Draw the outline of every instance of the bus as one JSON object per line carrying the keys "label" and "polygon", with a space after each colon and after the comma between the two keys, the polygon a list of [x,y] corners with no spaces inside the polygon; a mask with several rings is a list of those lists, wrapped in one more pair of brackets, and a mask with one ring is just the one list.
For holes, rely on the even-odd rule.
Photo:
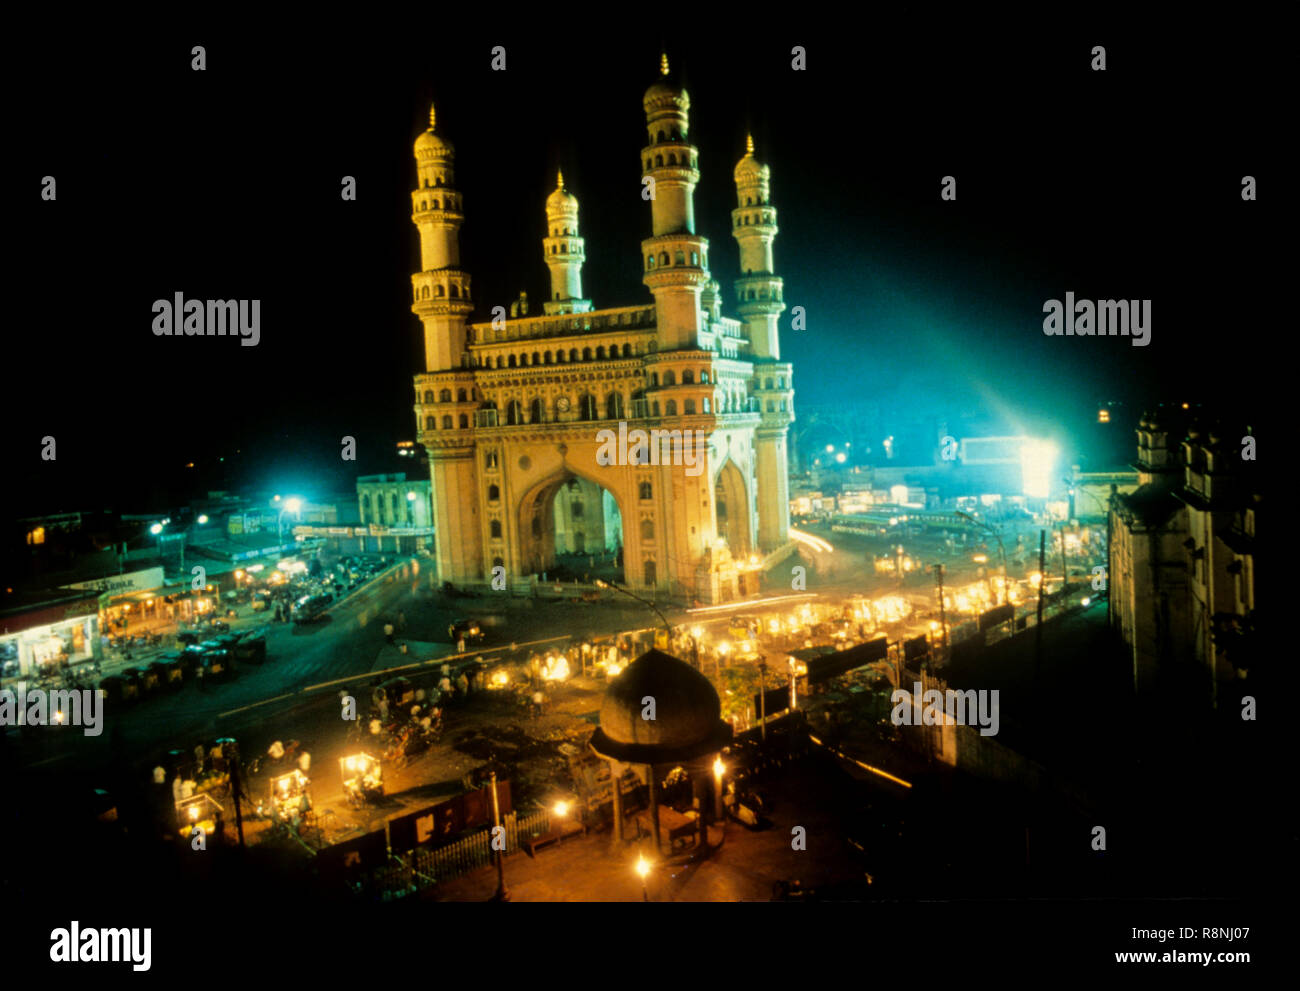
{"label": "bus", "polygon": [[315,596],[305,596],[294,605],[293,612],[293,622],[301,624],[313,622],[320,618],[327,610],[333,598],[324,594]]}

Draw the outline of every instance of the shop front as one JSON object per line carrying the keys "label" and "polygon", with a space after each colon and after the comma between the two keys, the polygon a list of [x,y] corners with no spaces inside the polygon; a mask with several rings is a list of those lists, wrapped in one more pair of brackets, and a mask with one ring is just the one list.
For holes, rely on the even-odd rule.
{"label": "shop front", "polygon": [[19,678],[36,679],[72,665],[93,661],[97,655],[99,620],[95,611],[96,600],[91,598],[72,605],[40,610],[5,620],[5,633],[0,634],[0,672],[4,679]]}

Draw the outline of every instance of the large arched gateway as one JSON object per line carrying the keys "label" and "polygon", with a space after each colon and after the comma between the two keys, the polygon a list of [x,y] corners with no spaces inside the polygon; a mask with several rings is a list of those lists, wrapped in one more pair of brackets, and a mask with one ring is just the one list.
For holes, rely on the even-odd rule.
{"label": "large arched gateway", "polygon": [[553,576],[581,572],[620,582],[625,582],[623,567],[623,517],[613,492],[569,470],[564,470],[534,485],[520,500],[517,518],[520,570],[524,574]]}
{"label": "large arched gateway", "polygon": [[[792,368],[780,358],[778,319],[784,309],[782,280],[775,274],[771,249],[777,229],[768,168],[756,159],[751,141],[734,171],[737,205],[731,217],[742,276],[734,282],[735,318],[722,316],[723,288],[709,275],[709,241],[696,233],[693,195],[699,176],[698,149],[689,143],[689,96],[665,68],[643,99],[648,138],[640,158],[659,193],[650,199],[651,234],[641,242],[642,281],[653,298],[630,306],[595,309],[581,287],[586,244],[579,231],[578,202],[559,177],[546,201],[543,258],[550,272],[550,287],[539,313],[524,294],[507,308],[474,299],[469,273],[461,267],[457,232],[465,217],[454,171],[454,149],[430,116],[430,126],[415,142],[418,178],[411,216],[420,234],[421,267],[412,277],[413,310],[424,327],[425,371],[414,378],[418,437],[430,455],[438,578],[455,582],[486,582],[500,565],[509,580],[564,569],[566,560],[592,560],[622,546],[622,577],[633,589],[713,602],[734,594],[735,558],[778,549],[788,542],[786,437],[793,418]],[[634,436],[664,432],[639,451]],[[469,322],[477,305],[483,322]]]}

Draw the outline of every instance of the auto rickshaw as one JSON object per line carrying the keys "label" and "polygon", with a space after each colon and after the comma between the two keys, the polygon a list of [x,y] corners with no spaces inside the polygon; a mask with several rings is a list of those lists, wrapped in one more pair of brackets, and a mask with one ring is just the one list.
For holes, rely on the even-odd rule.
{"label": "auto rickshaw", "polygon": [[154,671],[158,677],[160,686],[166,690],[177,691],[183,688],[185,675],[180,660],[174,655],[165,655],[148,666]]}
{"label": "auto rickshaw", "polygon": [[266,661],[266,641],[265,636],[259,636],[238,642],[232,651],[236,661],[261,665]]}
{"label": "auto rickshaw", "polygon": [[155,692],[161,687],[162,683],[158,673],[153,665],[142,665],[130,670],[135,674],[141,697],[147,697]]}
{"label": "auto rickshaw", "polygon": [[208,682],[222,682],[230,680],[234,677],[234,668],[228,652],[223,650],[213,650],[205,652],[201,662],[203,667],[203,679]]}
{"label": "auto rickshaw", "polygon": [[372,703],[376,706],[380,705],[381,700],[386,699],[391,710],[404,708],[415,703],[415,688],[411,681],[403,677],[398,677],[389,680],[376,687],[372,693]]}

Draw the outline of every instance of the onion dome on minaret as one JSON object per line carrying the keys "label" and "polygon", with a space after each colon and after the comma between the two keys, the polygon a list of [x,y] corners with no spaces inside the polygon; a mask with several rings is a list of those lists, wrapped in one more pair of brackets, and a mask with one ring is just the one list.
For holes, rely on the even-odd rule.
{"label": "onion dome on minaret", "polygon": [[685,111],[690,107],[689,96],[685,89],[671,78],[667,54],[663,53],[661,57],[660,71],[661,77],[647,89],[643,98],[643,107],[648,116],[653,110],[673,109]]}
{"label": "onion dome on minaret", "polygon": [[428,129],[420,134],[414,144],[414,152],[417,159],[421,161],[428,160],[449,159],[454,156],[454,148],[450,142],[436,132],[436,117],[435,108],[431,104]]}
{"label": "onion dome on minaret", "polygon": [[549,298],[542,306],[547,315],[590,312],[592,302],[582,297],[581,269],[585,259],[585,240],[580,236],[578,222],[578,201],[565,187],[562,171],[558,171],[556,189],[548,196],[545,206],[548,233],[543,242],[544,257],[551,274],[551,290]]}
{"label": "onion dome on minaret", "polygon": [[568,192],[564,185],[562,170],[558,170],[557,175],[557,186],[547,199],[546,204],[546,210],[548,217],[557,216],[576,216],[578,209],[578,201],[572,194]]}
{"label": "onion dome on minaret", "polygon": [[736,166],[733,175],[735,182],[738,186],[765,183],[770,180],[770,171],[769,167],[759,162],[754,155],[754,144],[752,135],[747,135],[747,148],[746,153]]}

